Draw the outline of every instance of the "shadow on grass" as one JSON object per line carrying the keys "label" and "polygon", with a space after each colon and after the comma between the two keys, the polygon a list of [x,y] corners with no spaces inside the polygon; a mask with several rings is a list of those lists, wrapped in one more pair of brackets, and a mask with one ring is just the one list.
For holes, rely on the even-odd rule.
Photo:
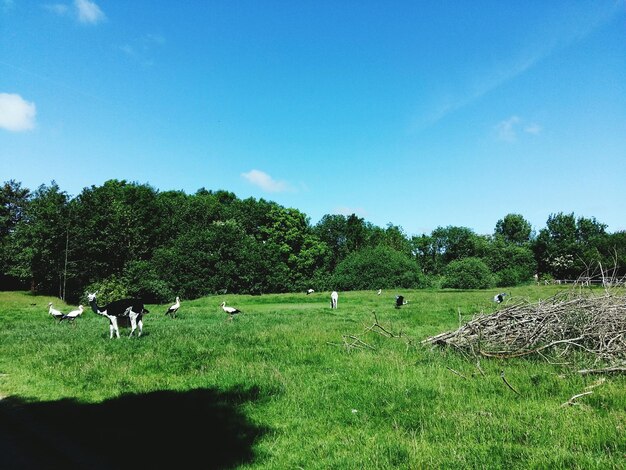
{"label": "shadow on grass", "polygon": [[0,469],[68,469],[72,468],[91,469],[160,468],[231,468],[254,460],[253,443],[268,430],[251,424],[238,409],[241,404],[259,399],[259,389],[233,390],[224,393],[206,388],[185,392],[161,391],[144,394],[130,394],[96,404],[83,404],[71,399],[48,402],[29,403],[15,398],[0,399]]}

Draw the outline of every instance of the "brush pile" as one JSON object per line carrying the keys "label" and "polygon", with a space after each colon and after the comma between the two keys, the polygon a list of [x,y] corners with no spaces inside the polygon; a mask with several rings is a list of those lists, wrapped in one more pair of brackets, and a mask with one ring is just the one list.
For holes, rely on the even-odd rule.
{"label": "brush pile", "polygon": [[581,290],[560,293],[551,298],[533,303],[521,301],[507,305],[490,314],[480,314],[455,331],[446,332],[426,339],[421,343],[454,347],[464,352],[487,357],[508,358],[537,354],[547,359],[571,357],[571,353],[583,351],[589,354],[582,354],[593,359],[594,364],[601,364],[606,367],[626,365],[626,296],[613,293],[607,290],[599,294]]}

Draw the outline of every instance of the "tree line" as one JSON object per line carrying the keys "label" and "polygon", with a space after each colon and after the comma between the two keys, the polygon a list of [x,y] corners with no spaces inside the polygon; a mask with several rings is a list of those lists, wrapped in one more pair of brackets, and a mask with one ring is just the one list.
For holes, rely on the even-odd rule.
{"label": "tree line", "polygon": [[598,265],[618,267],[616,275],[623,276],[626,259],[626,232],[607,233],[607,226],[596,220],[564,213],[550,214],[545,226],[537,234],[521,214],[508,214],[496,222],[493,234],[481,235],[469,228],[456,226],[438,227],[429,234],[409,237],[399,225],[376,226],[356,215],[327,214],[314,225],[303,212],[260,198],[241,199],[231,192],[200,189],[192,195],[181,191],[159,191],[148,185],[112,179],[99,186],[85,187],[80,194],[72,198],[53,181],[32,191],[13,179],[0,187],[0,289],[28,289],[76,302],[89,288],[114,295],[142,296],[147,302],[165,302],[177,296],[189,299],[217,293],[241,293],[254,294],[303,291],[312,286],[317,290],[343,290],[434,287],[473,288],[505,287],[533,281],[533,277],[574,280],[590,267]]}

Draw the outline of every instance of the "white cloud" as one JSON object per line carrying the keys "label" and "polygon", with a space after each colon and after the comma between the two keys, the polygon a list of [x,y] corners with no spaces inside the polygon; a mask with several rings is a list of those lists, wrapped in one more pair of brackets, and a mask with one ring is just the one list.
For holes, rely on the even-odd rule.
{"label": "white cloud", "polygon": [[35,122],[36,108],[35,104],[24,100],[20,95],[16,94],[0,93],[0,128],[13,132],[17,132],[29,130],[35,128]]}
{"label": "white cloud", "polygon": [[516,140],[517,136],[516,128],[520,121],[520,118],[516,116],[512,116],[507,119],[502,121],[496,125],[496,130],[499,140],[507,141],[508,142],[512,142]]}
{"label": "white cloud", "polygon": [[105,20],[106,16],[100,8],[94,1],[88,0],[74,0],[73,7],[66,3],[58,3],[44,4],[43,7],[47,10],[59,16],[74,16],[79,22],[87,24],[96,24]]}
{"label": "white cloud", "polygon": [[508,142],[515,142],[518,137],[518,133],[521,131],[528,134],[537,135],[541,133],[542,129],[540,125],[536,123],[525,124],[523,119],[517,116],[511,116],[511,117],[502,121],[495,126],[497,137],[500,140]]}
{"label": "white cloud", "polygon": [[81,23],[85,23],[96,24],[102,21],[106,18],[103,12],[95,2],[88,0],[74,0],[74,4],[77,10],[78,18]]}
{"label": "white cloud", "polygon": [[290,185],[283,181],[274,180],[271,176],[264,172],[259,170],[254,169],[249,172],[240,174],[252,184],[259,187],[265,191],[270,192],[282,192],[291,190]]}
{"label": "white cloud", "polygon": [[524,131],[531,134],[536,135],[540,134],[542,130],[541,126],[535,123],[532,123],[525,126]]}
{"label": "white cloud", "polygon": [[147,67],[154,65],[155,61],[152,56],[159,52],[157,50],[167,43],[165,37],[157,34],[147,34],[138,39],[132,40],[118,47],[126,56],[135,62]]}

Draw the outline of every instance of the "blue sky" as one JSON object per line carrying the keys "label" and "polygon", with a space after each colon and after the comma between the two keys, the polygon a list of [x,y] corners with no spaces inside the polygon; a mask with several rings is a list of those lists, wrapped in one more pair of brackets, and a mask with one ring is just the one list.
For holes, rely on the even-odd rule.
{"label": "blue sky", "polygon": [[241,198],[262,198],[303,211],[315,224],[324,214],[356,214],[378,226],[400,225],[409,236],[429,233],[438,226],[466,226],[481,234],[492,233],[497,221],[509,213],[521,213],[538,231],[552,213],[563,212],[598,219],[612,232],[626,229],[626,1],[341,1],[225,1],[0,0],[0,181],[15,179],[32,190],[53,180],[71,196],[113,178],[149,184],[160,191],[182,190],[191,195],[201,188],[230,190]]}

